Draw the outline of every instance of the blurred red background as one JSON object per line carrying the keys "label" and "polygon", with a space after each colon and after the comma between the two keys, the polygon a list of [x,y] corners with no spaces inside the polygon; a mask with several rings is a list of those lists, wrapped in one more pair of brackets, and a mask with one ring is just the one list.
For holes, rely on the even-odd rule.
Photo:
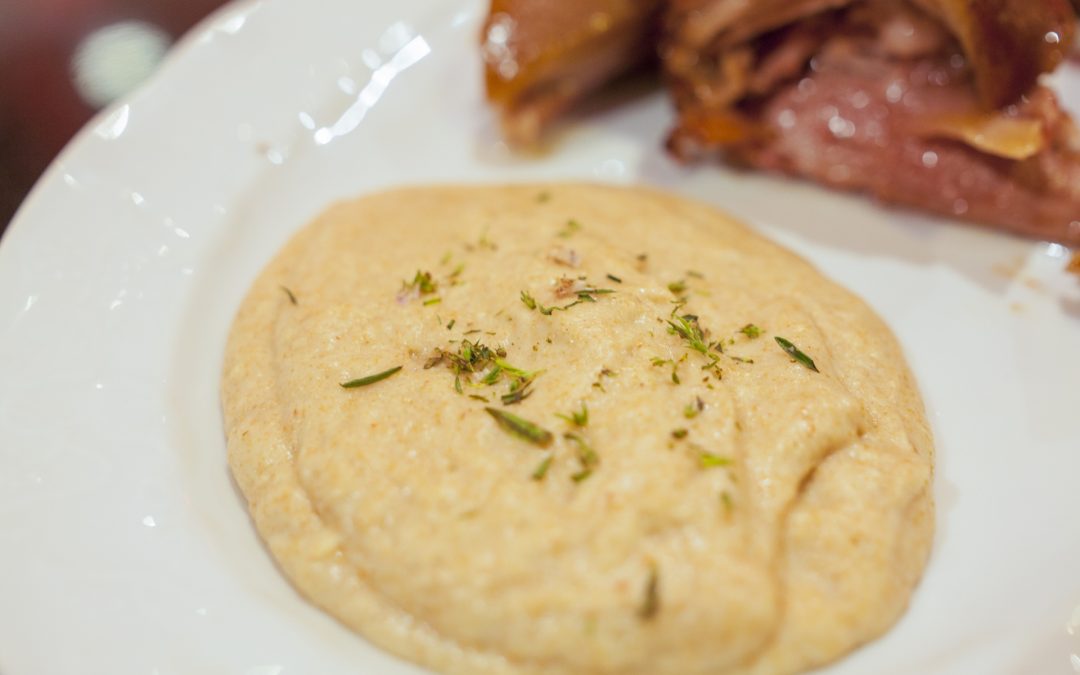
{"label": "blurred red background", "polygon": [[[170,44],[225,0],[0,0],[0,234],[5,229],[22,200],[49,163],[107,99],[121,93],[153,68],[162,52],[154,47]],[[93,58],[83,58],[77,67],[74,56],[92,51]],[[116,31],[117,25],[136,29]]]}

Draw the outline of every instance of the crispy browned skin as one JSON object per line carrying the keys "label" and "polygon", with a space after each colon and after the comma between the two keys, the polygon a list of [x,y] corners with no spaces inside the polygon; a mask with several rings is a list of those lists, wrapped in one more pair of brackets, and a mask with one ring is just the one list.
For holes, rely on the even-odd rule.
{"label": "crispy browned skin", "polygon": [[481,37],[487,95],[500,109],[504,132],[511,140],[523,145],[534,142],[553,119],[584,96],[619,75],[654,57],[656,16],[660,0],[493,0]]}

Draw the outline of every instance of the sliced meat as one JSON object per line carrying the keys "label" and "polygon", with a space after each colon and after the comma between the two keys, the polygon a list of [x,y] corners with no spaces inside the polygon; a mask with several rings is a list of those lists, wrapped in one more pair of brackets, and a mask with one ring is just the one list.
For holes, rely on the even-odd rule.
{"label": "sliced meat", "polygon": [[805,177],[835,188],[868,192],[882,201],[994,225],[1032,236],[1080,245],[1080,160],[1074,127],[1057,107],[1052,93],[1042,87],[1032,93],[1032,101],[1007,119],[1034,122],[1051,142],[1046,148],[1019,161],[990,154],[943,135],[922,133],[926,115],[954,115],[956,110],[974,110],[974,102],[955,95],[940,96],[931,80],[947,70],[914,73],[910,65],[884,65],[876,75],[869,68],[855,73],[846,68],[837,70],[827,60],[817,70],[768,99],[758,112],[760,122],[770,133],[766,140],[731,146],[728,159],[753,167]]}
{"label": "sliced meat", "polygon": [[671,76],[671,86],[681,117],[668,142],[673,154],[687,160],[717,154],[741,165],[804,177],[835,188],[866,192],[883,201],[992,224],[1027,235],[1080,244],[1080,136],[1049,90],[1030,82],[1017,103],[988,111],[979,84],[979,73],[948,26],[930,14],[900,0],[865,0],[763,35],[735,49],[754,54],[738,81],[739,95],[720,101],[701,93],[723,89],[724,83],[708,84],[709,58],[701,58],[690,77]]}
{"label": "sliced meat", "polygon": [[505,136],[519,144],[533,144],[552,120],[587,94],[628,70],[654,57],[657,14],[661,0],[578,0],[574,2],[550,2],[546,0],[493,0],[481,37],[482,53],[485,65],[485,80],[488,97],[499,107]]}

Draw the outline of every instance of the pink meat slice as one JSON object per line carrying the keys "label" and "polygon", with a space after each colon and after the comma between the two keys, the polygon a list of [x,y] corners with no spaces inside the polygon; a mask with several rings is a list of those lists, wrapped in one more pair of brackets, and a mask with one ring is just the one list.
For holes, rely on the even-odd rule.
{"label": "pink meat slice", "polygon": [[993,156],[959,142],[916,133],[926,119],[973,108],[972,89],[964,84],[965,73],[945,63],[835,59],[824,53],[815,62],[815,70],[783,87],[762,103],[756,115],[770,132],[763,141],[729,148],[727,158],[754,167],[809,178],[835,188],[869,193],[883,202],[914,207],[950,216],[995,225],[1029,236],[1080,245],[1080,139],[1050,90],[1038,86],[1013,112],[1016,117],[1041,120],[1050,139],[1046,150],[1020,161]]}

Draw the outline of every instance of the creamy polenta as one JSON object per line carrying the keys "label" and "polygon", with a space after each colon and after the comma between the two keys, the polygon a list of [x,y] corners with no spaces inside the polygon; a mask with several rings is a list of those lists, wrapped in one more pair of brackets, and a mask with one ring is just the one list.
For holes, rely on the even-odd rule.
{"label": "creamy polenta", "polygon": [[902,614],[927,559],[933,528],[932,441],[917,390],[894,337],[865,304],[794,255],[709,207],[649,190],[570,184],[409,188],[338,204],[297,235],[260,276],[239,311],[228,342],[222,387],[230,464],[260,533],[284,571],[306,596],[376,644],[440,672],[456,675],[600,675],[785,674],[826,663],[884,632]]}

